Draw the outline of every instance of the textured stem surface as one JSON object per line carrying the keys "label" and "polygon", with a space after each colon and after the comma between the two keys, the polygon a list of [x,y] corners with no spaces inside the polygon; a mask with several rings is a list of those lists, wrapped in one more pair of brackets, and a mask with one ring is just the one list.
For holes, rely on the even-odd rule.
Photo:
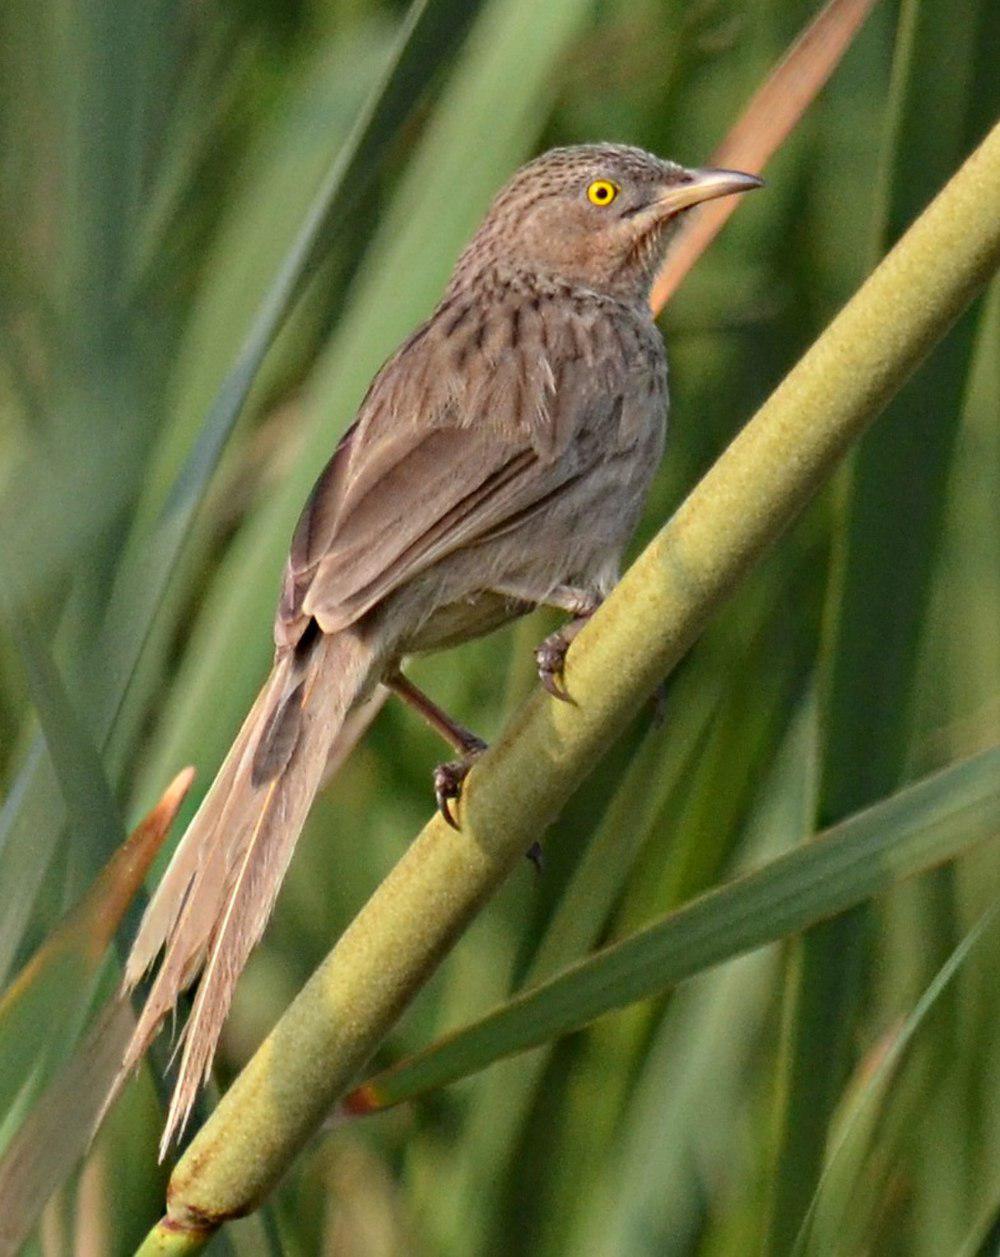
{"label": "textured stem surface", "polygon": [[254,1208],[341,1096],[473,915],[566,802],[575,787],[697,636],[709,616],[825,479],[850,443],[858,437],[994,271],[1000,258],[1000,126],[977,150],[745,428],[636,562],[575,642],[566,662],[565,681],[575,703],[557,702],[538,692],[466,780],[460,812],[462,832],[454,832],[436,815],[355,919],[223,1099],[175,1169],[169,1191],[169,1217],[150,1234],[141,1253],[189,1253],[202,1245],[215,1225]]}

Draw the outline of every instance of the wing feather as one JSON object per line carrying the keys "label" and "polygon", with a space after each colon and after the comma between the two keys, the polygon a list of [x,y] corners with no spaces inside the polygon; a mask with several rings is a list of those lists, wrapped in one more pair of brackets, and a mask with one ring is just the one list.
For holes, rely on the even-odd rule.
{"label": "wing feather", "polygon": [[621,396],[622,357],[594,328],[566,320],[558,337],[533,304],[493,316],[484,331],[444,308],[389,361],[373,384],[354,424],[320,477],[296,530],[276,626],[278,644],[293,644],[312,616],[327,633],[346,628],[398,587],[456,549],[504,532],[589,466],[596,453],[581,431]]}

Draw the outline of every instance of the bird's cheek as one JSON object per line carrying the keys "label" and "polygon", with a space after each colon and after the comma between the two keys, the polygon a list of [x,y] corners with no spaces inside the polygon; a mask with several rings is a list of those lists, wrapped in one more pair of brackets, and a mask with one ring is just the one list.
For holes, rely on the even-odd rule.
{"label": "bird's cheek", "polygon": [[527,252],[543,267],[558,266],[565,261],[567,233],[557,217],[550,215],[540,216],[524,224],[522,239]]}

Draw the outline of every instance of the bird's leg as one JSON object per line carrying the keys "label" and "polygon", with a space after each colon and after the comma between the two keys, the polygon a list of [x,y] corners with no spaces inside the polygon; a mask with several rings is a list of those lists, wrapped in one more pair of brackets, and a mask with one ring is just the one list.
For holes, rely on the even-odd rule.
{"label": "bird's leg", "polygon": [[443,817],[455,830],[460,828],[449,805],[460,797],[462,784],[474,761],[486,748],[486,743],[454,720],[397,669],[383,678],[383,684],[415,709],[423,718],[447,743],[458,751],[462,758],[437,765],[433,775],[436,802]]}
{"label": "bird's leg", "polygon": [[560,586],[545,598],[545,603],[570,612],[574,616],[569,622],[545,638],[534,652],[540,681],[546,690],[555,697],[563,701],[572,701],[562,682],[563,667],[568,647],[599,606],[603,598],[596,591],[578,589],[567,586]]}
{"label": "bird's leg", "polygon": [[[487,748],[486,743],[450,717],[421,690],[397,670],[383,678],[383,684],[417,710],[427,723],[461,754],[461,759],[437,765],[433,775],[435,794],[438,808],[446,822],[456,829],[460,828],[455,819],[450,804],[460,798],[462,784],[476,758]],[[543,870],[543,851],[540,843],[535,841],[525,854],[540,874]]]}

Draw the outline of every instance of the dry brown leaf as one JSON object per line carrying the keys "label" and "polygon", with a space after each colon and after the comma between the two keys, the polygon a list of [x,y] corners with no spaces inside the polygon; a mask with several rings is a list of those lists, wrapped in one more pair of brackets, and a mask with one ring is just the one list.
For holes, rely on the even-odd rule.
{"label": "dry brown leaf", "polygon": [[[831,75],[873,7],[876,0],[831,0],[808,26],[749,103],[745,111],[707,164],[759,173],[787,137]],[[690,212],[674,238],[649,298],[653,314],[657,316],[740,202],[741,198],[729,197],[707,203]]]}
{"label": "dry brown leaf", "polygon": [[[67,1177],[89,1145],[136,1020],[127,999],[112,998],[97,1015],[90,1030],[32,1108],[0,1158],[0,1257],[17,1252],[36,1226],[46,1201]],[[35,992],[37,982],[49,980],[54,965],[64,969],[66,962],[84,960],[84,975],[95,973],[107,946],[165,838],[194,777],[194,769],[186,768],[172,781],[157,804],[106,864],[83,900],[70,913],[26,965],[0,1002],[0,1029]]]}

